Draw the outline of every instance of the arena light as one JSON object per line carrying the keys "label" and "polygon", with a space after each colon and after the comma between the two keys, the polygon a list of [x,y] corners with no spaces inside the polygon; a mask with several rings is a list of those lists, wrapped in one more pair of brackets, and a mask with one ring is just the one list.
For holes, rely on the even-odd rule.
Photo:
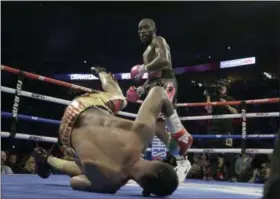
{"label": "arena light", "polygon": [[[121,80],[127,80],[131,79],[131,77],[130,73],[119,73],[117,74],[113,74],[117,77],[120,76],[121,78]],[[148,77],[148,73],[144,73],[143,77],[141,78],[143,79],[147,79]]]}
{"label": "arena light", "polygon": [[100,79],[92,74],[70,74],[70,80],[97,80]]}
{"label": "arena light", "polygon": [[[226,68],[234,67],[252,64],[255,64],[255,57],[250,57],[248,58],[238,59],[226,61],[205,64],[193,65],[195,66],[174,67],[173,70],[176,75],[179,75],[190,72],[202,72],[215,70]],[[76,81],[83,80],[98,80],[99,78],[91,74],[57,74],[53,76],[55,79]],[[119,80],[130,80],[131,78],[130,73],[115,73],[113,77]],[[142,79],[147,79],[148,75],[149,74],[145,73]],[[87,63],[87,60],[84,60],[84,63]],[[209,58],[213,58],[210,55]]]}
{"label": "arena light", "polygon": [[220,67],[221,69],[235,67],[254,64],[256,63],[256,58],[254,57],[247,57],[249,58],[233,59],[235,60],[221,61],[220,63]]}
{"label": "arena light", "polygon": [[268,79],[272,79],[272,75],[266,72],[263,72],[263,75]]}

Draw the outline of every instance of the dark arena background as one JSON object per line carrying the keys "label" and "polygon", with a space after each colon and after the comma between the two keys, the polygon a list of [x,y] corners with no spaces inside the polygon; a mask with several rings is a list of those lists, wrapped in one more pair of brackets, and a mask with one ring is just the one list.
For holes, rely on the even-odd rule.
{"label": "dark arena background", "polygon": [[[206,198],[237,198],[260,199],[263,194],[263,187],[275,170],[272,169],[272,153],[277,139],[280,111],[279,99],[280,49],[280,6],[279,2],[15,2],[1,1],[1,151],[2,195],[3,199],[28,198],[142,198],[142,189],[132,180],[113,195],[99,194],[73,190],[69,183],[69,178],[57,169],[52,168],[52,175],[47,179],[43,179],[38,176],[34,159],[31,155],[35,147],[42,147],[52,156],[71,161],[73,159],[57,141],[59,124],[67,104],[76,97],[92,89],[102,90],[100,82],[97,77],[90,73],[90,66],[103,66],[115,76],[124,94],[131,85],[141,86],[146,79],[136,82],[130,78],[130,70],[134,65],[143,63],[142,57],[145,47],[140,41],[138,33],[138,24],[142,18],[150,18],[155,21],[158,35],[163,36],[169,44],[174,72],[178,81],[178,96],[177,112],[184,126],[195,137],[188,156],[192,166],[185,180],[169,198],[179,199]],[[145,155],[145,159],[166,159],[166,148],[158,138],[154,138]],[[117,114],[123,118],[133,120],[141,104],[129,102],[126,108]],[[220,79],[226,80],[228,87],[227,96],[231,96],[232,102],[222,102],[215,86]],[[212,97],[211,103],[206,103],[206,92]],[[236,113],[224,111],[230,106],[236,109]],[[212,106],[213,112],[206,111],[208,106]]]}

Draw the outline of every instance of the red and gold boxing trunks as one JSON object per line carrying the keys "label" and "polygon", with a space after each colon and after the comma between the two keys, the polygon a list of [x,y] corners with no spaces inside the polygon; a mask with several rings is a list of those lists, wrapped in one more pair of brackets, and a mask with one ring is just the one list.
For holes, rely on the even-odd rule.
{"label": "red and gold boxing trunks", "polygon": [[113,96],[109,94],[104,92],[99,92],[101,93],[88,93],[83,95],[76,98],[70,103],[66,109],[62,118],[59,130],[59,140],[61,143],[63,145],[71,148],[71,133],[75,123],[80,114],[89,108],[95,107],[99,107],[103,109],[108,111],[109,113],[114,114],[123,109],[125,105],[125,100],[123,97],[117,96]]}

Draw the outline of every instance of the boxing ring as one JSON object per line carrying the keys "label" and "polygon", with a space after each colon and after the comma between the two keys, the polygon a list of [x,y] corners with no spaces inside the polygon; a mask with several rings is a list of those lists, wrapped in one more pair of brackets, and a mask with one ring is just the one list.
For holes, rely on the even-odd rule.
{"label": "boxing ring", "polygon": [[[114,195],[100,194],[91,193],[72,190],[69,183],[69,177],[62,175],[53,175],[46,179],[42,179],[35,175],[26,175],[16,174],[14,175],[2,175],[2,195],[4,199],[26,198],[30,199],[47,198],[128,198],[142,198],[141,194],[142,190],[136,183],[130,182]],[[31,98],[63,105],[68,105],[70,101],[49,96],[22,90],[24,77],[30,79],[37,80],[76,90],[87,92],[100,92],[95,90],[31,73],[6,66],[1,66],[1,70],[18,75],[18,79],[16,89],[6,87],[1,85],[1,91],[5,93],[14,94],[14,100],[12,113],[1,111],[1,118],[12,118],[11,131],[7,132],[1,131],[1,138],[21,139],[39,142],[58,143],[57,138],[52,137],[21,133],[17,133],[16,120],[22,120],[32,122],[46,123],[59,126],[60,121],[41,117],[21,114],[18,113],[18,108],[20,104],[20,98],[23,97]],[[246,139],[272,139],[276,138],[276,134],[251,134],[247,135],[246,126],[246,118],[279,117],[280,112],[246,113],[246,105],[257,104],[276,103],[280,103],[280,98],[268,98],[243,101],[201,103],[184,103],[178,104],[178,107],[196,107],[209,105],[213,106],[226,105],[241,105],[241,114],[210,115],[202,116],[179,117],[182,121],[187,120],[201,120],[242,118],[242,135],[206,135],[192,134],[194,138],[207,139],[219,139],[224,138],[241,139],[242,147],[238,148],[212,149],[206,149],[190,148],[189,153],[239,153],[268,154],[272,153],[272,149],[255,149],[246,148]],[[189,198],[250,198],[255,199],[261,197],[263,185],[259,184],[206,181],[187,179],[170,198],[182,199]],[[159,154],[165,147],[158,144],[159,140],[155,138],[152,143],[151,147],[147,149],[147,153],[151,154]],[[130,118],[135,118],[136,114],[124,112],[118,112],[118,115]]]}
{"label": "boxing ring", "polygon": [[[53,199],[60,198],[70,199],[79,198],[88,199],[106,199],[110,198],[125,199],[137,199],[143,198],[142,194],[142,189],[137,185],[133,183],[129,183],[123,187],[114,195],[92,193],[73,190],[70,186],[69,181],[69,177],[61,175],[53,175],[46,179],[42,179],[35,175],[17,175],[2,176],[2,199]],[[198,180],[187,180],[185,184],[181,185],[169,198],[176,199],[233,199],[237,198],[244,199],[257,199],[261,197],[262,191],[262,185],[256,184],[222,182],[210,182]]]}

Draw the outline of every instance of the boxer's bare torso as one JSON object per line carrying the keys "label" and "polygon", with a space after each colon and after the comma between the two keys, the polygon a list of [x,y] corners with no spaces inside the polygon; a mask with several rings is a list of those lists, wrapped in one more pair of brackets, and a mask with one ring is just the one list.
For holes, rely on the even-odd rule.
{"label": "boxer's bare torso", "polygon": [[170,52],[170,48],[166,41],[163,37],[159,36],[156,35],[156,28],[155,23],[153,20],[149,19],[144,19],[142,20],[141,20],[138,26],[138,31],[141,42],[146,46],[147,46],[145,51],[143,54],[143,62],[147,69],[152,72],[159,72],[165,69],[171,69],[172,71],[172,65]]}
{"label": "boxer's bare torso", "polygon": [[[72,136],[72,144],[75,151],[80,151],[80,154],[76,154],[83,160],[90,159],[91,171],[90,175],[85,173],[87,177],[91,176],[93,183],[90,190],[96,192],[114,193],[130,179],[130,170],[133,164],[140,158],[140,154],[143,149],[143,136],[139,137],[133,130],[135,128],[140,128],[131,121],[116,117],[114,115],[108,114],[102,110],[92,108],[81,114],[77,122],[77,126],[83,126],[83,132],[80,132],[78,127],[73,129]],[[85,140],[85,133],[88,138],[88,140]],[[89,139],[91,143],[88,143]]]}
{"label": "boxer's bare torso", "polygon": [[165,87],[166,91],[170,96],[170,100],[173,104],[175,102],[174,98],[176,94],[177,90],[177,83],[175,75],[172,69],[172,64],[171,57],[170,48],[168,44],[164,38],[156,35],[156,29],[154,21],[150,19],[144,19],[140,21],[138,28],[138,32],[140,37],[141,42],[147,47],[143,54],[143,61],[144,65],[148,72],[148,78],[143,87],[145,89],[144,93],[147,93],[150,88],[155,85],[162,85]]}
{"label": "boxer's bare torso", "polygon": [[155,69],[155,72],[158,72],[162,70],[163,69],[172,69],[172,65],[170,52],[170,48],[166,41],[163,37],[159,36],[157,36],[153,38],[151,42],[147,47],[142,56],[143,60],[143,63],[146,65],[152,62],[158,55],[160,49],[157,48],[164,48],[165,53],[167,53],[166,57],[168,58],[168,62],[163,65],[158,69]]}

